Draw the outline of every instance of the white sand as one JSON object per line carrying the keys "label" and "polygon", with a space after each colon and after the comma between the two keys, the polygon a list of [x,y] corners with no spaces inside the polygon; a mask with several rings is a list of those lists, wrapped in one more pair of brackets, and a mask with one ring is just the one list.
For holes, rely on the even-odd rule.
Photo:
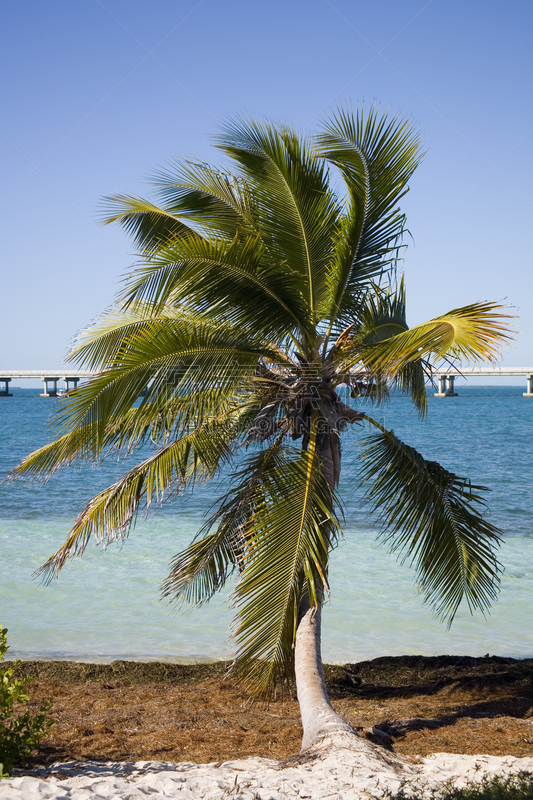
{"label": "white sand", "polygon": [[221,800],[284,800],[288,798],[309,798],[313,800],[359,800],[382,796],[386,792],[415,786],[428,788],[449,785],[463,786],[467,781],[478,780],[484,775],[506,775],[523,771],[533,773],[533,758],[470,756],[442,753],[430,755],[418,764],[406,762],[402,777],[385,765],[378,765],[363,754],[344,750],[337,750],[310,760],[300,759],[284,762],[255,758],[212,764],[145,762],[69,762],[0,781],[0,800],[124,800],[162,798]]}

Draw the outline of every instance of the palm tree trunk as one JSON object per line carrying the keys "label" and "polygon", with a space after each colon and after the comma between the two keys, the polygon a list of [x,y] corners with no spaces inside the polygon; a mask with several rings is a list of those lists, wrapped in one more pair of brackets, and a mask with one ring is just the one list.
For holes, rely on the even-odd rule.
{"label": "palm tree trunk", "polygon": [[[311,606],[308,592],[305,589],[300,601],[295,642],[295,676],[303,728],[302,752],[315,748],[320,743],[326,744],[333,735],[355,737],[355,733],[351,727],[332,707],[325,685],[321,654],[321,616],[323,591],[317,592],[317,608]],[[324,475],[333,493],[336,481],[333,452],[338,442],[338,433],[331,431],[329,436],[323,434],[317,438],[317,451],[320,457]],[[327,427],[327,420],[321,419],[322,425]],[[340,463],[340,447],[337,457]]]}
{"label": "palm tree trunk", "polygon": [[409,768],[403,760],[393,753],[360,737],[348,723],[333,709],[326,690],[321,657],[320,637],[322,598],[318,598],[319,602],[316,609],[311,607],[306,592],[300,603],[295,646],[295,669],[297,690],[303,728],[303,735],[301,752],[317,756],[334,754],[335,763],[346,758],[340,752],[349,753],[353,768],[370,769],[378,775],[385,771],[407,777]]}
{"label": "palm tree trunk", "polygon": [[[321,615],[323,596],[323,591],[317,591],[317,608],[311,606],[308,592],[304,590],[299,606],[298,620],[295,641],[295,673],[298,698],[303,728],[303,735],[301,752],[320,749],[329,745],[342,746],[365,750],[369,743],[362,740],[353,729],[332,707],[325,685],[321,654]],[[340,468],[340,443],[337,431],[331,430],[329,435],[323,435],[318,438],[317,451],[321,459],[323,473],[333,493]],[[322,420],[322,424],[327,426],[326,420]]]}
{"label": "palm tree trunk", "polygon": [[334,734],[355,737],[355,732],[347,722],[333,709],[326,690],[321,657],[321,619],[322,597],[318,598],[319,602],[316,609],[311,607],[307,591],[301,599],[295,645],[295,671],[297,691],[301,714],[303,729],[302,752],[313,749],[320,743],[326,743]]}

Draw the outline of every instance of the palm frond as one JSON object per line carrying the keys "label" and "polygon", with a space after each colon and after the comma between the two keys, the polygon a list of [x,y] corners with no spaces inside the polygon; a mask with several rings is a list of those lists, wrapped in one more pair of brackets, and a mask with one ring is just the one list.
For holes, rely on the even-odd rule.
{"label": "palm frond", "polygon": [[107,544],[125,537],[142,503],[147,511],[153,503],[161,503],[168,491],[181,492],[187,484],[209,479],[214,475],[219,466],[227,461],[231,453],[231,435],[232,420],[228,416],[200,427],[176,441],[171,442],[133,468],[112,485],[92,498],[78,516],[64,544],[36,571],[47,581],[57,576],[68,558],[83,554],[92,535],[100,542]]}
{"label": "palm frond", "polygon": [[362,109],[340,109],[326,122],[316,138],[318,153],[339,170],[344,180],[348,194],[349,204],[343,220],[343,235],[338,240],[334,269],[331,275],[331,292],[330,329],[339,331],[357,318],[360,305],[362,287],[398,259],[398,248],[405,229],[405,217],[398,208],[398,203],[408,190],[407,183],[422,158],[420,136],[409,122],[396,117],[391,119],[374,105],[366,115]]}
{"label": "palm frond", "polygon": [[365,295],[358,328],[358,334],[365,342],[374,343],[388,339],[408,329],[406,318],[406,299],[403,275],[397,285],[383,288],[375,284],[371,284]]}
{"label": "palm frond", "polygon": [[216,144],[238,164],[242,175],[256,199],[256,213],[261,236],[272,258],[280,263],[284,263],[299,278],[300,287],[305,286],[305,297],[311,324],[316,324],[328,303],[327,275],[331,253],[331,243],[337,232],[340,207],[337,197],[330,187],[326,167],[309,146],[295,131],[285,126],[274,126],[263,120],[237,118],[225,125],[222,133],[216,137]]}
{"label": "palm frond", "polygon": [[189,341],[210,339],[212,343],[224,341],[242,342],[246,341],[256,347],[266,346],[271,356],[275,351],[280,359],[288,361],[286,355],[257,333],[250,333],[244,337],[243,330],[218,316],[187,307],[168,304],[155,307],[151,304],[138,302],[125,308],[114,307],[103,312],[95,323],[79,332],[67,357],[67,362],[76,363],[88,370],[102,370],[115,366],[121,361],[125,349],[135,347],[140,337],[153,335],[151,331],[169,328],[173,329],[177,343],[184,343],[189,330]]}
{"label": "palm frond", "polygon": [[130,305],[127,309],[115,306],[105,310],[94,323],[78,332],[69,351],[67,358],[67,362],[82,364],[86,370],[104,370],[107,365],[115,363],[117,355],[124,347],[124,342],[132,339],[151,320],[159,321],[165,319],[196,323],[201,320],[204,326],[209,324],[209,320],[180,308],[168,304],[155,309],[150,303],[138,302]]}
{"label": "palm frond", "polygon": [[385,289],[373,283],[366,292],[361,307],[359,323],[352,323],[343,331],[329,351],[326,361],[334,372],[337,381],[351,383],[354,387],[354,396],[364,392],[378,402],[388,397],[390,388],[397,387],[403,392],[409,395],[423,417],[427,411],[426,376],[426,362],[420,359],[407,362],[395,373],[390,374],[385,370],[372,367],[372,361],[368,354],[373,352],[376,345],[408,330],[406,319],[405,296],[403,276],[398,285]]}
{"label": "palm frond", "polygon": [[132,239],[137,248],[143,253],[147,254],[155,251],[161,246],[175,239],[186,239],[199,236],[196,231],[167,210],[160,208],[152,203],[139,197],[122,194],[105,197],[102,203],[102,211],[101,220],[105,225],[116,221]]}
{"label": "palm frond", "polygon": [[135,302],[147,301],[153,305],[155,313],[167,304],[182,306],[186,309],[195,309],[205,316],[217,316],[221,320],[281,341],[293,332],[304,331],[306,324],[306,311],[298,282],[285,265],[272,261],[262,241],[256,237],[244,239],[236,238],[230,242],[223,240],[194,240],[175,242],[159,249],[158,253],[132,274],[121,299],[126,307]]}
{"label": "palm frond", "polygon": [[114,414],[104,427],[96,422],[77,426],[25,457],[4,479],[10,481],[22,479],[47,481],[55,472],[69,466],[76,461],[101,461],[112,456],[126,456],[147,443],[160,445],[187,433],[193,428],[204,425],[226,414],[238,421],[238,434],[245,438],[256,413],[256,404],[254,396],[245,393],[240,397],[217,386],[211,390],[174,395],[166,399],[165,408],[159,403],[142,403],[120,414]]}
{"label": "palm frond", "polygon": [[[180,395],[198,395],[216,386],[220,395],[228,398],[254,376],[260,358],[279,360],[279,350],[252,340],[226,325],[204,325],[201,318],[197,321],[174,319],[157,319],[145,320],[142,326],[123,339],[111,362],[106,364],[103,371],[79,387],[60,408],[56,420],[56,429],[62,433],[74,426],[98,422],[101,438],[110,420],[119,420],[135,403],[140,394],[148,387],[142,405],[150,404],[164,414],[170,399]],[[94,349],[89,356],[94,358]]]}
{"label": "palm frond", "polygon": [[149,182],[155,187],[156,193],[166,211],[191,223],[206,238],[224,238],[231,242],[237,234],[243,237],[258,235],[254,217],[254,199],[245,182],[228,172],[216,168],[209,164],[187,160],[183,162],[172,159],[167,161],[165,167],[156,171]]}
{"label": "palm frond", "polygon": [[[406,319],[406,305],[404,280],[402,276],[398,285],[386,290],[378,286],[372,286],[367,294],[361,316],[361,322],[358,331],[358,335],[364,346],[374,345],[409,330]],[[427,411],[427,396],[425,382],[426,375],[424,361],[417,359],[404,364],[394,377],[392,384],[411,397],[421,416],[425,415]]]}
{"label": "palm frond", "polygon": [[14,470],[8,474],[7,480],[13,481],[22,478],[33,480],[48,480],[52,474],[63,467],[70,465],[73,461],[83,459],[92,460],[98,457],[97,439],[94,424],[77,427],[57,439],[26,456]]}
{"label": "palm frond", "polygon": [[366,497],[383,524],[383,537],[393,550],[415,565],[419,583],[426,599],[439,617],[451,624],[463,597],[471,611],[487,609],[496,598],[500,567],[494,551],[500,540],[500,531],[481,516],[486,507],[482,495],[486,489],[450,472],[436,462],[425,460],[420,453],[403,443],[391,432],[378,425],[380,432],[368,438],[363,453],[363,483],[370,485]]}
{"label": "palm frond", "polygon": [[427,374],[431,372],[430,367],[427,367],[423,360],[416,360],[405,364],[397,373],[391,385],[398,387],[406,395],[410,396],[421,417],[426,415],[428,408],[427,400],[426,379]]}
{"label": "palm frond", "polygon": [[228,534],[224,526],[218,528],[193,541],[186,549],[176,555],[171,562],[171,572],[163,584],[161,594],[163,598],[168,597],[181,603],[189,603],[199,606],[209,601],[216,592],[221,590],[237,564],[237,556],[232,538]]}
{"label": "palm frond", "polygon": [[432,358],[436,359],[453,358],[476,362],[480,360],[496,361],[501,355],[501,346],[512,339],[513,328],[503,320],[512,318],[501,311],[506,307],[497,303],[480,302],[454,309],[448,313],[416,326],[376,344],[364,356],[365,363],[371,368],[395,376],[408,363],[422,359]]}
{"label": "palm frond", "polygon": [[268,694],[278,679],[289,674],[293,659],[293,644],[296,631],[299,601],[304,587],[309,592],[311,604],[316,606],[318,597],[327,588],[327,578],[329,551],[337,536],[338,522],[334,510],[334,501],[315,449],[315,438],[313,434],[308,451],[300,451],[291,457],[281,453],[264,473],[262,483],[264,494],[243,532],[247,545],[239,582],[235,592],[235,603],[238,608],[235,636],[238,646],[235,667],[257,694]]}
{"label": "palm frond", "polygon": [[264,501],[263,476],[280,453],[282,441],[278,440],[268,448],[258,451],[247,458],[235,477],[235,485],[217,504],[218,508],[206,523],[193,543],[172,560],[170,573],[163,585],[162,595],[180,604],[189,603],[200,605],[209,600],[225,583],[228,576],[238,564],[242,567],[246,542],[245,534],[252,517],[257,510],[258,504]]}

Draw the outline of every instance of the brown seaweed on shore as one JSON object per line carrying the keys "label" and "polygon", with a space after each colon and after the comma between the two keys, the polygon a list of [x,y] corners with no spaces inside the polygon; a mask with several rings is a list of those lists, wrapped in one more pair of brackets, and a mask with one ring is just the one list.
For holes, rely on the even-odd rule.
{"label": "brown seaweed on shore", "polygon": [[[57,721],[32,761],[38,763],[75,759],[152,760],[210,762],[249,756],[263,756],[282,759],[299,752],[301,731],[297,702],[293,692],[266,705],[255,704],[242,686],[227,676],[227,662],[187,665],[158,662],[115,661],[110,664],[92,664],[62,661],[19,661],[16,673],[32,676],[31,701],[36,707],[46,699],[52,701],[51,717]],[[533,756],[533,660],[492,657],[441,656],[437,657],[407,656],[382,658],[341,666],[325,665],[326,683],[335,708],[361,733],[403,755],[423,756],[433,752],[485,753],[495,755]]]}

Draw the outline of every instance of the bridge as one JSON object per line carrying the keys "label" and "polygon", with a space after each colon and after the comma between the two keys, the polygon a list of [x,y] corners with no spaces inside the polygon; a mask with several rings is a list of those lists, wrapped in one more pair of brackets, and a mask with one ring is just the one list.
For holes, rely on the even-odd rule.
{"label": "bridge", "polygon": [[[44,385],[43,397],[56,397],[76,387],[79,381],[85,378],[89,378],[96,373],[90,371],[58,369],[54,370],[30,370],[4,371],[0,373],[0,396],[12,396],[9,392],[9,384],[12,379],[37,378],[42,380]],[[436,370],[432,376],[439,381],[439,390],[434,397],[453,397],[457,396],[454,385],[455,379],[459,377],[472,377],[476,376],[495,377],[524,376],[527,384],[527,391],[523,393],[523,397],[533,397],[533,368],[514,367],[502,368],[481,367],[457,368],[446,367],[446,370],[442,369]],[[65,385],[64,389],[58,390],[58,383],[61,379]]]}
{"label": "bridge", "polygon": [[3,386],[0,390],[0,396],[12,396],[9,392],[9,384],[12,379],[42,379],[44,386],[44,390],[41,394],[42,397],[58,397],[62,392],[57,385],[60,380],[64,381],[65,385],[64,392],[68,391],[76,387],[79,381],[85,378],[89,378],[95,373],[90,371],[57,369],[55,370],[32,370],[2,371],[0,374],[0,387]]}
{"label": "bridge", "polygon": [[458,395],[454,390],[454,382],[457,377],[475,377],[473,376],[493,377],[526,376],[527,391],[522,395],[525,397],[533,397],[533,368],[512,367],[504,368],[477,367],[461,368],[455,368],[449,367],[445,370],[437,370],[433,373],[433,377],[438,379],[439,383],[439,391],[433,396],[438,397],[454,397]]}

